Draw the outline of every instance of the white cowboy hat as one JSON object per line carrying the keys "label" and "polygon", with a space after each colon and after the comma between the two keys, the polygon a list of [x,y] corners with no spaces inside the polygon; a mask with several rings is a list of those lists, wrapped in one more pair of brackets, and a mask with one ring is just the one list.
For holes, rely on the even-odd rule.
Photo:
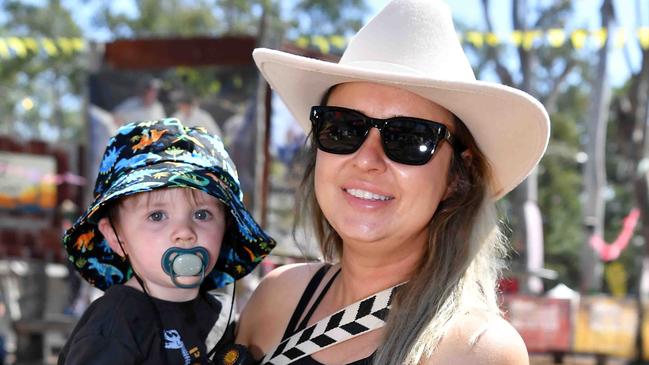
{"label": "white cowboy hat", "polygon": [[437,0],[393,0],[352,38],[338,64],[263,48],[253,50],[253,57],[259,69],[272,88],[277,92],[295,118],[308,133],[311,128],[309,113],[311,106],[318,105],[325,92],[333,85],[355,81],[366,81],[395,86],[410,91],[441,105],[459,117],[466,125],[492,167],[491,196],[497,200],[518,185],[535,167],[546,149],[549,137],[549,118],[543,105],[525,92],[499,84],[476,80],[454,28],[450,11],[446,4]]}

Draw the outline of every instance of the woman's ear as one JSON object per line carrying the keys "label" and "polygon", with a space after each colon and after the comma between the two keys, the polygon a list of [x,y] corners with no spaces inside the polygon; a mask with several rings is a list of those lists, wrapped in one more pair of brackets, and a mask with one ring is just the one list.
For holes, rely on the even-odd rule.
{"label": "woman's ear", "polygon": [[107,217],[104,217],[99,220],[98,224],[98,228],[106,240],[110,248],[121,257],[125,257],[125,253],[123,251],[121,246],[118,241],[117,234],[114,230],[112,225]]}

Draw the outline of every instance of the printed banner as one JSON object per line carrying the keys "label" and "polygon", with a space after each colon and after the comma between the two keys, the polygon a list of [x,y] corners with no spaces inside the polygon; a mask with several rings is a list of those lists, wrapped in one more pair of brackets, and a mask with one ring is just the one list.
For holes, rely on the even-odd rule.
{"label": "printed banner", "polygon": [[56,204],[56,159],[51,156],[20,153],[0,152],[0,209],[16,210],[32,213],[53,209]]}

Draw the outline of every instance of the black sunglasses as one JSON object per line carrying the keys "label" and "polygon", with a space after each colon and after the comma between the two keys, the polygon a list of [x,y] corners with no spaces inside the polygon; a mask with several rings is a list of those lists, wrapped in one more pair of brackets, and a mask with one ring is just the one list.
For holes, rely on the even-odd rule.
{"label": "black sunglasses", "polygon": [[458,152],[464,151],[464,147],[449,131],[446,126],[440,123],[428,120],[411,117],[400,116],[386,119],[371,118],[355,110],[340,107],[328,106],[312,106],[310,118],[318,148],[326,152],[336,154],[351,154],[358,150],[369,134],[370,129],[374,127],[379,130],[384,151],[387,157],[396,162],[409,165],[422,165],[427,163],[432,157],[439,142],[445,140]]}

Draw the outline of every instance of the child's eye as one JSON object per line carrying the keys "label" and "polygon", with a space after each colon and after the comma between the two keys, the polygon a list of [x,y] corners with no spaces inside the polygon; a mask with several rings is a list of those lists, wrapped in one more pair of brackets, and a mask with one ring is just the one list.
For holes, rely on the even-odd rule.
{"label": "child's eye", "polygon": [[156,222],[163,220],[165,218],[165,214],[164,213],[160,211],[156,211],[156,212],[151,213],[148,218],[153,221]]}
{"label": "child's eye", "polygon": [[212,213],[210,211],[203,209],[195,212],[194,215],[195,219],[200,220],[207,220],[212,217]]}

